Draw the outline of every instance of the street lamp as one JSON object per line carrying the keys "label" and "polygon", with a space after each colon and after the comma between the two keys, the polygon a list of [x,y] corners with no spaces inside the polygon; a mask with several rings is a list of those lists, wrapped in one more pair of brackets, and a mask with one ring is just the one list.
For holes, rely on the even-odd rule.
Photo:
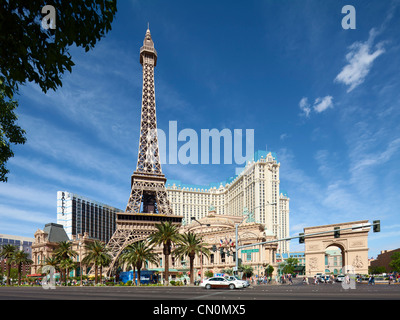
{"label": "street lamp", "polygon": [[82,243],[80,239],[79,242],[79,248],[80,254],[79,254],[80,270],[80,284],[81,288],[83,286],[82,279],[82,247],[81,249]]}
{"label": "street lamp", "polygon": [[[202,281],[203,275],[203,254],[201,251],[200,254],[201,252],[200,257],[200,281]],[[200,227],[200,232],[202,235],[202,226],[204,225],[208,227],[211,225],[209,224],[204,224],[198,221],[195,217],[191,217],[191,220],[196,222],[200,224],[201,228]]]}

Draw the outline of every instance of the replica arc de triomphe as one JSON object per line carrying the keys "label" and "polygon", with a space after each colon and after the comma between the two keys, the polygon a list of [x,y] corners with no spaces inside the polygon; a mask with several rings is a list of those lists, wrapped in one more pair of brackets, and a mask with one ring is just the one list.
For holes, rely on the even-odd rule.
{"label": "replica arc de triomphe", "polygon": [[[331,247],[337,247],[341,249],[342,255],[342,273],[368,274],[368,233],[371,227],[361,227],[368,224],[368,220],[359,221],[311,227],[304,228],[304,235],[306,270],[306,276],[313,276],[319,273],[325,274],[325,250]],[[340,236],[336,238],[334,236],[335,227],[340,229]],[[328,231],[332,232],[324,233]]]}

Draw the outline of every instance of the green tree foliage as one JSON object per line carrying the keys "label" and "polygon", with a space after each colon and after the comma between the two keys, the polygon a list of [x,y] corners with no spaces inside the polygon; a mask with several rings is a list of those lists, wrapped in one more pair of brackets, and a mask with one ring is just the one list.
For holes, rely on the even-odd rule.
{"label": "green tree foliage", "polygon": [[156,225],[157,231],[149,237],[150,244],[158,245],[162,245],[163,249],[164,258],[165,264],[164,280],[166,285],[168,285],[169,277],[169,257],[171,253],[171,247],[173,243],[180,243],[179,227],[177,225],[173,225],[169,222],[162,223]]}
{"label": "green tree foliage", "polygon": [[392,255],[391,256],[391,262],[389,264],[391,271],[398,272],[400,272],[400,252],[397,252]]}
{"label": "green tree foliage", "polygon": [[203,238],[191,232],[180,234],[180,240],[177,247],[174,251],[174,254],[178,257],[182,258],[188,256],[190,264],[190,284],[194,284],[194,260],[196,255],[202,256],[205,255],[208,257],[211,251],[207,248],[207,244],[203,242]]}
{"label": "green tree foliage", "polygon": [[58,247],[54,250],[54,254],[56,258],[59,262],[59,267],[64,277],[64,280],[66,286],[67,284],[67,279],[68,269],[70,269],[72,264],[72,257],[76,257],[77,256],[77,252],[72,249],[72,242],[66,241],[62,241],[61,243],[60,241]]}
{"label": "green tree foliage", "polygon": [[[117,10],[116,0],[76,0],[72,1],[54,0],[49,1],[35,0],[24,1],[4,0],[0,2],[0,105],[1,109],[0,130],[0,181],[7,182],[6,175],[9,171],[4,166],[8,159],[13,156],[10,143],[18,144],[25,143],[24,131],[14,124],[16,116],[14,111],[17,105],[13,99],[18,92],[19,86],[29,82],[36,83],[45,94],[49,89],[55,90],[62,85],[62,76],[67,69],[71,73],[74,63],[68,49],[73,45],[83,48],[88,51],[95,47],[96,43],[111,29],[111,25]],[[55,10],[55,29],[42,27],[42,20],[47,15],[42,13],[42,8],[46,5],[52,5]]]}
{"label": "green tree foliage", "polygon": [[379,266],[375,267],[369,267],[369,273],[372,274],[381,274],[386,272],[386,268],[383,266]]}
{"label": "green tree foliage", "polygon": [[[158,259],[158,254],[153,252],[153,247],[146,241],[139,241],[130,245],[125,249],[120,258],[123,261],[134,266],[137,270],[138,285],[140,285],[141,270],[145,262],[151,262],[158,266],[159,257]],[[133,269],[133,275],[135,278],[135,269]]]}
{"label": "green tree foliage", "polygon": [[1,248],[0,255],[1,258],[6,259],[7,273],[7,285],[10,285],[11,265],[11,264],[13,261],[13,257],[16,251],[17,251],[17,247],[8,243]]}
{"label": "green tree foliage", "polygon": [[293,274],[294,272],[295,267],[298,263],[298,259],[294,258],[289,258],[285,260],[282,271],[286,274]]}
{"label": "green tree foliage", "polygon": [[[98,272],[99,268],[108,264],[111,262],[112,258],[110,254],[110,251],[106,245],[102,242],[98,240],[93,241],[95,242],[91,242],[85,245],[86,252],[86,256],[82,260],[82,264],[87,265],[94,265],[95,273],[95,283],[98,284]],[[100,277],[102,276],[102,272],[100,270]]]}
{"label": "green tree foliage", "polygon": [[9,171],[6,167],[6,163],[8,159],[14,156],[14,154],[11,148],[11,144],[24,144],[26,141],[25,135],[25,131],[21,129],[17,124],[16,126],[17,115],[15,114],[15,110],[19,104],[15,101],[13,101],[5,96],[4,86],[0,81],[0,182],[7,182],[7,175]]}
{"label": "green tree foliage", "polygon": [[268,276],[271,276],[273,274],[274,268],[272,265],[267,265],[269,266],[266,266],[265,270],[265,274]]}
{"label": "green tree foliage", "polygon": [[[84,0],[68,1],[58,0],[46,1],[38,0],[20,1],[6,0],[1,2],[0,9],[0,79],[5,85],[6,94],[10,99],[18,89],[18,85],[28,81],[37,83],[44,92],[62,86],[61,77],[65,70],[71,71],[74,64],[68,50],[70,46],[75,45],[88,51],[93,48],[100,39],[109,31],[116,12],[116,0]],[[56,29],[44,29],[41,24],[42,20],[45,16],[41,11],[45,4],[53,6],[56,14]]]}
{"label": "green tree foliage", "polygon": [[247,265],[239,265],[238,270],[239,272],[243,272],[243,276],[246,277],[250,277],[252,276],[254,271],[252,266]]}
{"label": "green tree foliage", "polygon": [[33,263],[33,261],[29,258],[29,254],[28,253],[23,251],[24,250],[17,250],[14,254],[13,258],[13,262],[17,265],[18,275],[18,285],[21,285],[21,283],[22,269],[24,265],[28,265]]}

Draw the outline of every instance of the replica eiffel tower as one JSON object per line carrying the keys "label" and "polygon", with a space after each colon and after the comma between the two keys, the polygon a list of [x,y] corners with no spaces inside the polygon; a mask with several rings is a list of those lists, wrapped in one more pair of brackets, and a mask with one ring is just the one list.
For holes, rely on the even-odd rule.
{"label": "replica eiffel tower", "polygon": [[117,213],[116,222],[116,230],[107,245],[110,250],[113,260],[106,272],[109,276],[116,267],[118,258],[123,249],[134,242],[146,239],[146,238],[157,230],[155,225],[162,222],[169,222],[180,225],[183,217],[174,215],[168,199],[165,185],[166,179],[161,170],[157,134],[157,129],[155,95],[154,70],[157,62],[157,53],[149,29],[148,27],[145,37],[143,45],[140,50],[140,62],[143,67],[143,80],[140,135],[138,159],[136,171],[131,175],[131,192],[125,212]]}

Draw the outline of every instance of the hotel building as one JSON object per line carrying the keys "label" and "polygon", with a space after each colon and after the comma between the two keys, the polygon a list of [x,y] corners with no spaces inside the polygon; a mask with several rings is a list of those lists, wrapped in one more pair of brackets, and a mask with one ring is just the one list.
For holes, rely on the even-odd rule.
{"label": "hotel building", "polygon": [[[183,224],[190,223],[192,217],[198,220],[207,216],[210,208],[214,209],[217,215],[241,216],[250,214],[256,223],[262,224],[265,228],[279,239],[289,237],[289,198],[286,192],[280,190],[279,165],[275,152],[257,151],[252,159],[239,174],[225,181],[204,186],[184,184],[177,180],[168,180],[166,184],[168,196],[174,213],[184,216]],[[282,240],[279,244],[279,252],[289,252],[289,242]]]}
{"label": "hotel building", "polygon": [[70,240],[77,235],[87,233],[90,238],[100,240],[107,243],[112,236],[116,228],[116,212],[124,211],[93,200],[76,194],[64,191],[57,191],[57,223],[63,226]]}

